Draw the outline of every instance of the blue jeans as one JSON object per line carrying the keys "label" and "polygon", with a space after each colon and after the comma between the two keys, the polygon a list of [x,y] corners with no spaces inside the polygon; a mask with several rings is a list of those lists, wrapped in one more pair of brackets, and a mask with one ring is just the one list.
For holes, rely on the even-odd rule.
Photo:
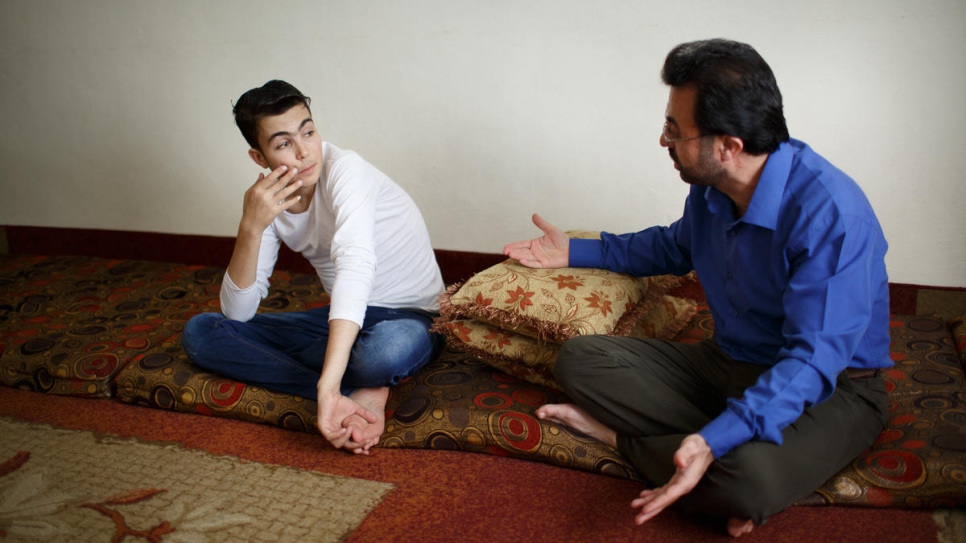
{"label": "blue jeans", "polygon": [[[247,322],[233,321],[218,313],[202,313],[189,320],[182,334],[182,344],[185,351],[195,364],[208,371],[252,385],[316,400],[318,382],[324,361],[329,332],[329,306],[302,312],[259,314]],[[370,306],[352,350],[340,387],[342,395],[349,395],[357,389],[391,386],[412,375],[437,356],[444,346],[443,336],[428,331],[435,315],[419,310],[393,309]]]}

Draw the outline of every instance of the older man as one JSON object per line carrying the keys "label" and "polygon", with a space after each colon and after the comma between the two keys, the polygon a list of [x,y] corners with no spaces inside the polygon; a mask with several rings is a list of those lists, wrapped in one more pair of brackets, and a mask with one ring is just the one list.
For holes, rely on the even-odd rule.
{"label": "older man", "polygon": [[562,346],[555,374],[574,404],[543,405],[539,417],[580,430],[621,451],[653,486],[632,502],[638,523],[645,523],[670,505],[725,518],[730,535],[739,536],[817,488],[871,444],[886,423],[886,393],[878,370],[889,366],[888,289],[884,258],[888,246],[871,206],[856,183],[805,144],[789,138],[779,89],[769,66],[751,46],[723,39],[679,44],[666,58],[661,77],[670,88],[661,145],[666,147],[681,179],[692,186],[680,220],[623,236],[603,233],[600,240],[568,239],[559,229],[534,215],[543,237],[507,245],[503,252],[530,267],[599,267],[643,276],[697,271],[715,322],[715,338],[693,345],[655,340],[593,336],[575,338]]}

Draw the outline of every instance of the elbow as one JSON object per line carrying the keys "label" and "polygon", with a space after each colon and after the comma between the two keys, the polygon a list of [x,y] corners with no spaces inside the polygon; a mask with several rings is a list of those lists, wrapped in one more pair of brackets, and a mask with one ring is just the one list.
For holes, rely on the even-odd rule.
{"label": "elbow", "polygon": [[225,309],[224,306],[222,312],[226,319],[241,322],[246,322],[252,319],[256,312],[254,311],[241,311],[229,309]]}

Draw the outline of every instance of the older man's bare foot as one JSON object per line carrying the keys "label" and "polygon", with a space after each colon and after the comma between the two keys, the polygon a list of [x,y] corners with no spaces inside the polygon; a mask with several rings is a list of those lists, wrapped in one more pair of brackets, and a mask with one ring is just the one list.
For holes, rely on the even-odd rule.
{"label": "older man's bare foot", "polygon": [[358,415],[352,415],[343,422],[343,426],[350,429],[353,433],[345,447],[357,454],[368,454],[369,449],[378,443],[379,439],[385,428],[385,408],[389,395],[389,387],[381,387],[379,388],[365,388],[357,390],[349,397],[355,402],[375,415],[377,419],[376,422],[371,423]]}
{"label": "older man's bare foot", "polygon": [[593,418],[575,404],[547,404],[537,409],[536,413],[538,418],[566,426],[594,438],[611,447],[617,449],[616,432]]}
{"label": "older man's bare foot", "polygon": [[727,532],[733,537],[739,537],[745,534],[752,532],[755,526],[753,521],[749,519],[745,520],[736,518],[730,518],[727,522]]}

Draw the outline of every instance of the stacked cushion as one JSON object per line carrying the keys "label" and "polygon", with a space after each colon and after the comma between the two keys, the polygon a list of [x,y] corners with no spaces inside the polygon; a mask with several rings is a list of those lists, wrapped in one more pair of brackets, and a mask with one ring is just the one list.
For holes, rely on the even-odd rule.
{"label": "stacked cushion", "polygon": [[[446,335],[449,343],[474,355],[509,374],[536,384],[559,389],[552,373],[560,345],[574,336],[594,334],[670,339],[682,329],[695,312],[695,302],[666,295],[667,290],[678,283],[676,277],[662,276],[641,278],[599,269],[575,268],[529,269],[513,259],[509,259],[477,274],[465,283],[452,285],[441,298],[441,315],[434,328]],[[567,232],[573,237],[590,237],[598,234]]]}

